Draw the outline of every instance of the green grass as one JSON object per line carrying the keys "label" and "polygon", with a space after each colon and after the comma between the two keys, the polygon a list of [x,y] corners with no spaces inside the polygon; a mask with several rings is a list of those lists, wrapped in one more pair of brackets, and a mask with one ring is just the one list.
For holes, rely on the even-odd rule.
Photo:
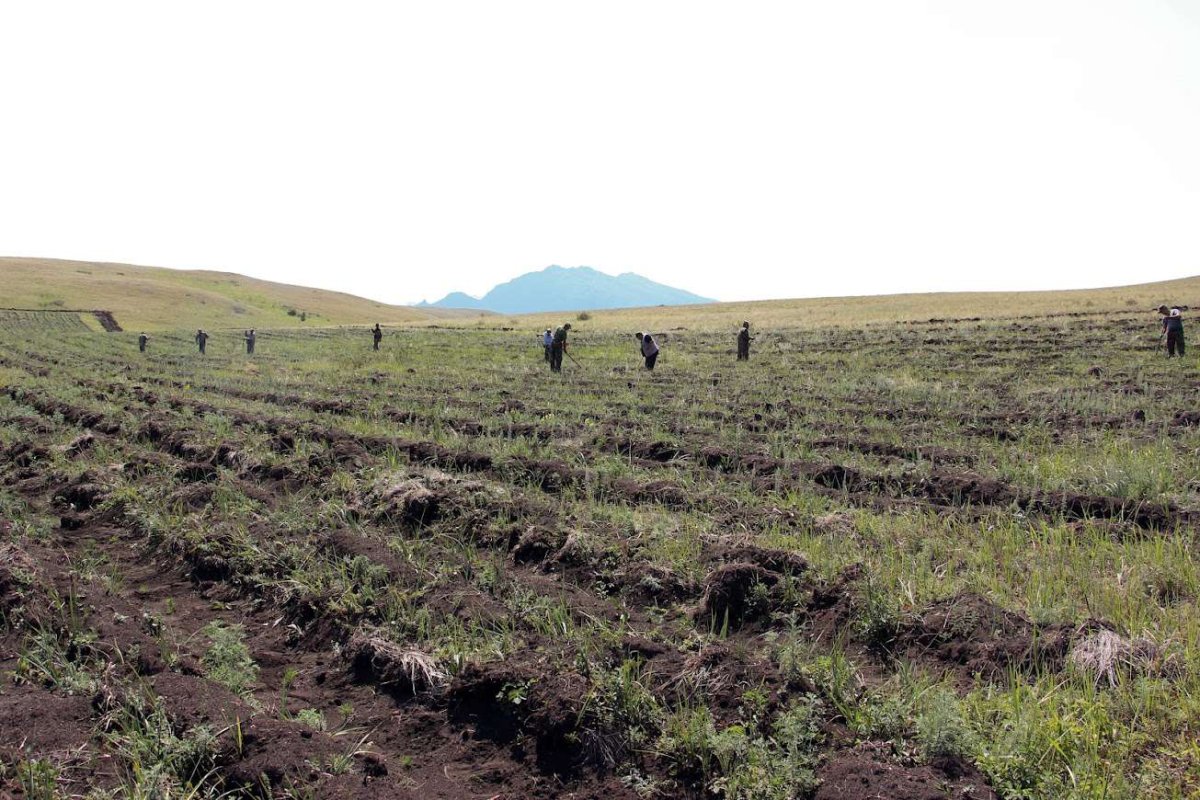
{"label": "green grass", "polygon": [[[244,697],[249,707],[316,738],[339,736],[317,770],[345,775],[370,751],[373,726],[332,710],[347,699],[322,692],[294,666],[257,666],[247,609],[260,609],[296,662],[320,648],[331,675],[344,668],[348,642],[370,642],[361,679],[435,715],[447,713],[439,693],[483,667],[511,666],[494,700],[497,714],[531,728],[550,716],[564,727],[554,745],[591,770],[601,766],[645,796],[810,797],[839,737],[880,746],[897,770],[964,758],[1005,798],[1184,798],[1200,788],[1200,758],[1192,728],[1200,695],[1200,566],[1193,541],[1200,502],[1200,429],[1175,421],[1199,401],[1196,361],[1168,362],[1154,349],[1153,319],[1114,290],[1077,317],[820,327],[793,309],[746,365],[734,364],[721,318],[694,308],[652,375],[637,369],[633,341],[615,330],[621,317],[597,311],[573,340],[579,364],[554,377],[521,331],[398,330],[376,354],[364,329],[264,329],[254,357],[219,336],[200,359],[185,330],[163,330],[143,356],[130,336],[2,324],[0,450],[36,445],[45,451],[31,467],[6,463],[0,505],[7,545],[68,569],[92,596],[133,597],[110,538],[77,542],[58,529],[52,490],[83,479],[107,486],[106,510],[137,551],[203,584],[213,620],[192,620],[165,604],[143,622],[182,670],[190,644],[206,677]],[[1146,639],[1162,650],[1161,670],[1122,665],[1112,686],[1067,663],[975,679],[897,645],[932,605],[973,592],[1046,635],[1099,620],[1126,639]],[[107,684],[95,620],[81,604],[60,600],[53,620],[8,616],[23,657],[17,676],[48,691],[93,693]],[[209,739],[167,736],[150,703],[119,726],[123,758],[182,786],[209,786]],[[755,581],[744,599],[746,624],[709,619],[700,610],[709,577],[720,564],[764,558],[750,547],[800,554],[807,568]],[[1104,497],[1130,514],[1096,520],[1030,502],[1060,492]],[[990,504],[937,493],[945,478],[1004,487],[1006,500]],[[120,426],[83,453],[66,454],[89,412]],[[830,623],[812,598],[846,573],[844,616]],[[1146,503],[1168,510],[1166,528],[1139,527],[1131,516]],[[428,504],[412,517],[385,490],[401,485]],[[42,573],[20,560],[21,596],[36,597]],[[34,782],[58,780],[34,753],[20,773]],[[656,443],[681,451],[663,463],[632,450]],[[403,753],[416,782],[435,752]],[[566,485],[543,484],[539,460],[565,470]],[[185,475],[197,461],[212,467],[200,480]],[[919,314],[898,301],[887,314]]]}

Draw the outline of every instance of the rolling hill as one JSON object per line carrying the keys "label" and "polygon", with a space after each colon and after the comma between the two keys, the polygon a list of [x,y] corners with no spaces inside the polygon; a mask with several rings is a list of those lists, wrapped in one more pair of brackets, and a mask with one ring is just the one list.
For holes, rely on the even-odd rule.
{"label": "rolling hill", "polygon": [[[282,327],[373,324],[422,326],[432,324],[487,328],[503,325],[538,330],[576,319],[576,312],[509,312],[502,318],[477,308],[466,310],[429,306],[393,306],[347,294],[259,280],[231,273],[181,270],[92,262],[0,257],[0,307],[52,311],[66,308],[111,310],[125,329]],[[748,319],[758,329],[833,326],[862,326],[900,321],[1062,315],[1067,325],[1071,316],[1117,312],[1146,312],[1149,327],[1156,324],[1152,309],[1162,302],[1200,308],[1200,276],[1120,287],[1058,291],[937,293],[778,300],[608,309],[590,313],[585,327],[598,330],[732,330]],[[82,322],[99,331],[100,324],[89,313]],[[542,273],[578,274],[577,270],[550,268]],[[299,313],[309,315],[302,324]]]}
{"label": "rolling hill", "polygon": [[[1200,276],[1128,286],[1091,289],[1014,292],[956,292],[729,302],[706,305],[617,309],[589,313],[587,322],[576,322],[576,314],[558,312],[504,317],[502,324],[535,331],[570,321],[579,329],[634,331],[684,329],[700,331],[713,330],[733,331],[746,319],[759,331],[774,328],[856,327],[907,321],[920,322],[938,319],[988,319],[1062,315],[1067,326],[1072,316],[1124,312],[1145,312],[1149,328],[1154,329],[1158,320],[1152,309],[1163,303],[1200,308]],[[462,317],[451,324],[484,328],[498,325],[497,318]]]}
{"label": "rolling hill", "polygon": [[481,298],[475,298],[461,292],[454,292],[433,304],[423,304],[418,307],[431,307],[486,310],[507,314],[578,310],[590,310],[637,307],[706,304],[714,301],[686,291],[655,282],[634,273],[625,273],[613,276],[588,267],[567,268],[555,265],[539,271],[524,274],[510,281],[498,285]]}
{"label": "rolling hill", "polygon": [[111,311],[124,329],[288,327],[301,325],[368,324],[417,324],[462,315],[458,311],[390,305],[343,293],[266,281],[231,273],[199,270],[181,270],[120,264],[49,259],[0,257],[0,307],[46,310],[67,309],[103,309]]}

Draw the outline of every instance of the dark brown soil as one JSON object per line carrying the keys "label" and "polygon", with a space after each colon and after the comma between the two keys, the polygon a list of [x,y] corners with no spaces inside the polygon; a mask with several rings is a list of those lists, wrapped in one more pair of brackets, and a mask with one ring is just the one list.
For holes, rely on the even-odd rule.
{"label": "dark brown soil", "polygon": [[97,319],[105,332],[121,332],[123,329],[119,324],[111,311],[103,310],[94,310],[91,312]]}
{"label": "dark brown soil", "polygon": [[897,635],[893,650],[912,660],[929,663],[953,672],[966,682],[979,675],[986,679],[1003,679],[1011,669],[1029,672],[1041,668],[1052,670],[1060,669],[1066,656],[1070,641],[1070,631],[1062,627],[1039,627],[1018,615],[999,608],[979,595],[967,593],[934,604],[915,621],[903,627]]}
{"label": "dark brown soil", "polygon": [[708,625],[714,630],[720,630],[727,625],[735,629],[748,621],[759,619],[768,614],[770,609],[766,599],[770,590],[779,580],[779,575],[756,564],[745,562],[735,562],[717,567],[704,580],[704,592],[695,615],[699,625]]}
{"label": "dark brown soil", "polygon": [[996,800],[996,796],[975,768],[963,762],[944,760],[934,764],[910,767],[901,765],[890,756],[888,744],[865,743],[854,748],[834,754],[819,769],[818,774],[821,784],[813,800]]}
{"label": "dark brown soil", "polygon": [[63,756],[82,748],[92,736],[92,710],[90,698],[57,694],[39,687],[7,683],[0,694],[0,757],[11,763],[19,761],[30,751],[48,756],[52,754]]}

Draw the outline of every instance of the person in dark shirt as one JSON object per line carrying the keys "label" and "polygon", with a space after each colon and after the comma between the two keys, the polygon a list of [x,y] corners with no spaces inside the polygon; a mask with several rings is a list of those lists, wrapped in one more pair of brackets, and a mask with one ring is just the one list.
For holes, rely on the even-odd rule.
{"label": "person in dark shirt", "polygon": [[372,331],[373,339],[373,348],[376,352],[380,349],[380,345],[383,335],[380,325],[376,323]]}
{"label": "person in dark shirt", "polygon": [[555,330],[552,336],[550,365],[552,372],[561,372],[563,355],[567,348],[567,335],[571,327],[570,323],[566,323]]}
{"label": "person in dark shirt", "polygon": [[253,354],[255,350],[256,334],[254,329],[249,329],[245,334],[246,350],[247,354]]}
{"label": "person in dark shirt", "polygon": [[200,354],[204,354],[206,351],[206,345],[209,335],[207,332],[202,329],[198,329],[195,339],[196,343],[197,343]]}
{"label": "person in dark shirt", "polygon": [[1177,350],[1180,357],[1184,357],[1185,349],[1183,323],[1180,308],[1169,308],[1161,305],[1158,310],[1162,316],[1163,336],[1166,341],[1167,358],[1174,357]]}
{"label": "person in dark shirt", "polygon": [[737,360],[742,361],[749,361],[750,343],[753,337],[750,336],[748,321],[744,321],[741,329],[739,330],[737,338]]}
{"label": "person in dark shirt", "polygon": [[139,352],[145,352],[149,338],[145,332],[139,334],[138,338]]}

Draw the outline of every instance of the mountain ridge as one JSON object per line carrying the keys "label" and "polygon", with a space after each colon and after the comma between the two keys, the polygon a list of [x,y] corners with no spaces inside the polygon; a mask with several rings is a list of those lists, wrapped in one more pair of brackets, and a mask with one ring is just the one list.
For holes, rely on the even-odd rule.
{"label": "mountain ridge", "polygon": [[526,273],[496,285],[480,298],[461,292],[452,292],[434,303],[422,302],[417,307],[431,308],[483,310],[507,314],[645,307],[708,304],[716,301],[687,291],[656,282],[634,272],[625,272],[614,276],[586,266],[570,267],[552,265],[540,270]]}

